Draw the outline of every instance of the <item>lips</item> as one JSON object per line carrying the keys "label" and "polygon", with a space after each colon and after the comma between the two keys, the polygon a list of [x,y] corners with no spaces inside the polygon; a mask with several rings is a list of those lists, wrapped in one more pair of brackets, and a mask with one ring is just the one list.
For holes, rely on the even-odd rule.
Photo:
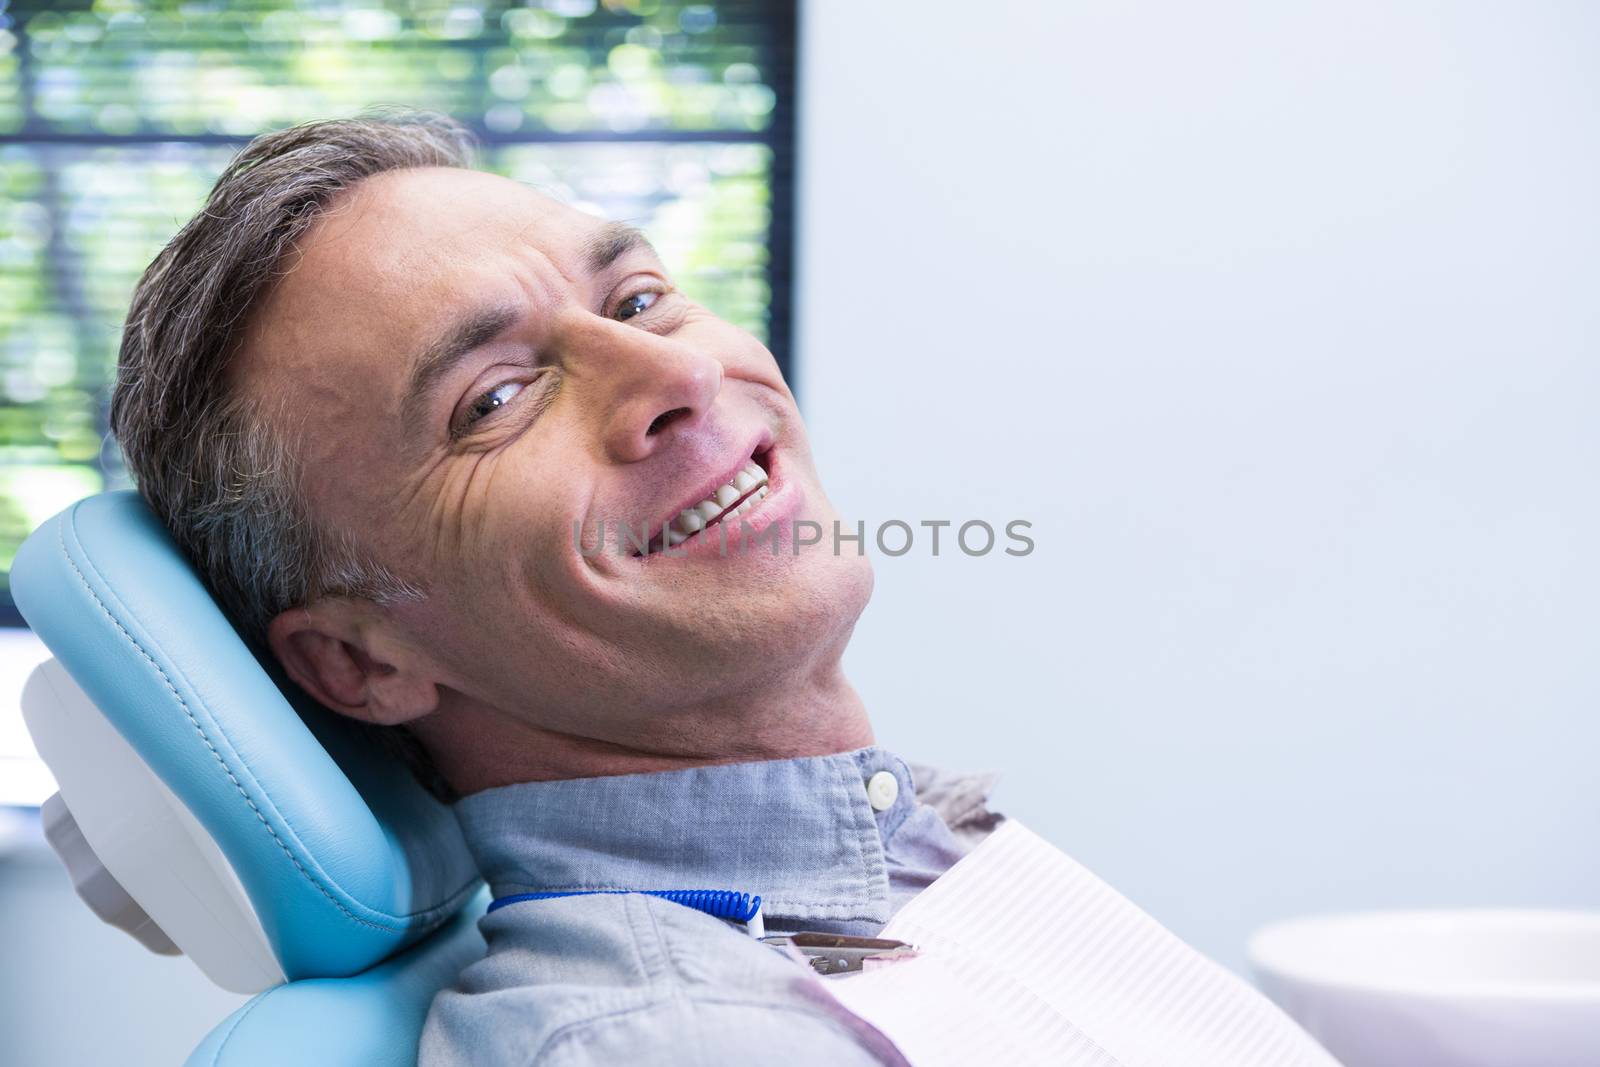
{"label": "lips", "polygon": [[648,543],[646,552],[633,552],[636,558],[658,553],[669,547],[674,547],[720,523],[737,520],[760,504],[771,490],[769,476],[758,453],[752,455],[732,476],[703,499],[684,509],[667,521]]}

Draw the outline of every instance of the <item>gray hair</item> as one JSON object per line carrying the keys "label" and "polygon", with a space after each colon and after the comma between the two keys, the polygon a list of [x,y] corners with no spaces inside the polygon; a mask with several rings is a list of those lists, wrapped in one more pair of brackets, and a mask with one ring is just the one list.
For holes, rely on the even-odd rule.
{"label": "gray hair", "polygon": [[155,257],[135,289],[122,337],[109,421],[142,495],[191,558],[214,593],[248,638],[263,642],[268,622],[282,611],[327,595],[357,596],[381,603],[417,597],[420,590],[370,557],[349,533],[329,530],[310,513],[301,490],[299,466],[281,421],[271,418],[266,401],[230,387],[228,364],[242,343],[244,323],[284,269],[282,262],[337,194],[376,174],[414,166],[472,166],[472,135],[452,118],[428,112],[381,110],[357,118],[312,122],[257,137],[220,175],[204,206]]}
{"label": "gray hair", "polygon": [[[312,122],[260,136],[249,143],[219,176],[204,206],[155,257],[136,286],[122,336],[110,414],[111,427],[142,495],[196,566],[205,582],[246,638],[264,645],[268,623],[281,612],[324,596],[352,596],[386,604],[422,596],[422,591],[375,560],[348,531],[329,530],[308,508],[292,443],[265,401],[230,386],[229,364],[242,343],[245,322],[285,269],[282,263],[338,193],[382,172],[422,166],[471,167],[474,153],[472,134],[452,118],[429,112],[378,108],[357,118]],[[380,738],[442,800],[452,796],[408,732],[389,728]]]}

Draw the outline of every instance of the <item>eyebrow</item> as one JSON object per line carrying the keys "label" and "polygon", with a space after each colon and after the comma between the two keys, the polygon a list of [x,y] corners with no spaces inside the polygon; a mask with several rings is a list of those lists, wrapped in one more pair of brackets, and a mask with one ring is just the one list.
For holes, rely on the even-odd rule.
{"label": "eyebrow", "polygon": [[598,228],[585,243],[584,260],[590,274],[597,274],[609,268],[618,260],[630,252],[642,249],[656,255],[655,250],[642,231],[630,224],[618,221],[610,221]]}
{"label": "eyebrow", "polygon": [[[476,309],[450,326],[423,349],[413,361],[402,405],[402,417],[406,425],[414,425],[420,420],[428,398],[463,360],[475,350],[495,340],[519,322],[522,312],[515,304],[497,304]],[[605,271],[626,255],[636,250],[646,250],[655,256],[655,250],[641,230],[628,223],[613,221],[601,225],[584,243],[580,254],[590,277]]]}

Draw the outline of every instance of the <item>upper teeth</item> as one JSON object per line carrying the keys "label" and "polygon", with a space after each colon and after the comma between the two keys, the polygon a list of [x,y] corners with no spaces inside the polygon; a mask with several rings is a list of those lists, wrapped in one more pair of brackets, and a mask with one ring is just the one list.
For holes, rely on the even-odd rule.
{"label": "upper teeth", "polygon": [[752,461],[738,472],[730,482],[719,487],[713,494],[692,507],[683,511],[668,524],[663,532],[663,539],[668,546],[675,546],[719,520],[735,520],[756,506],[769,491],[767,474]]}

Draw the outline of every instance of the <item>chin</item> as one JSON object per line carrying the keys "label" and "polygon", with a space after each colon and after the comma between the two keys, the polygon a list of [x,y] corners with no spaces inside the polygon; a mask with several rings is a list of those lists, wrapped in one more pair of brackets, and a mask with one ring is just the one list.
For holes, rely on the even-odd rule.
{"label": "chin", "polygon": [[[818,546],[789,559],[782,575],[764,574],[754,581],[711,592],[712,610],[687,611],[677,604],[664,621],[658,645],[677,669],[678,683],[690,688],[738,689],[786,675],[810,671],[841,655],[875,583],[870,562],[865,556],[836,556]],[[698,583],[679,594],[703,604],[708,590]]]}
{"label": "chin", "polygon": [[800,555],[794,578],[783,590],[782,599],[771,605],[769,615],[770,635],[752,634],[746,636],[751,643],[772,647],[767,654],[790,660],[798,669],[819,658],[836,657],[841,653],[872,593],[874,578],[870,561],[864,556],[836,555],[819,545]]}

